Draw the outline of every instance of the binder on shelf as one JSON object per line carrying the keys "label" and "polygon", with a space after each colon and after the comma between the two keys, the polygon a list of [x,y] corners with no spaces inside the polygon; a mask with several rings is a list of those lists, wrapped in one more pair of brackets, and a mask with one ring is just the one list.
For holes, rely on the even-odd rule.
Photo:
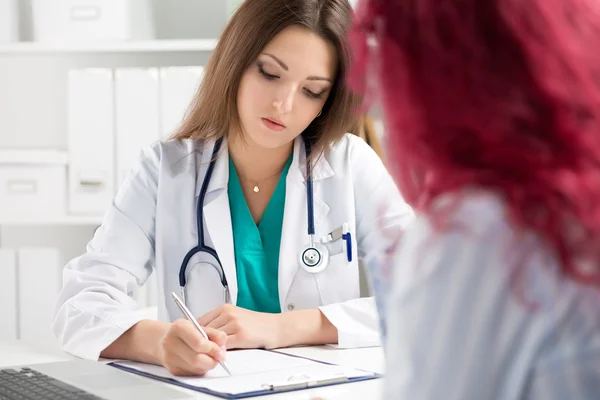
{"label": "binder on shelf", "polygon": [[53,318],[58,296],[62,286],[62,267],[58,248],[26,247],[18,249],[18,282],[19,326],[20,340],[26,344],[45,350],[52,351],[59,349],[59,344],[52,331]]}
{"label": "binder on shelf", "polygon": [[18,0],[0,0],[0,43],[11,43],[19,41],[19,30],[20,24]]}
{"label": "binder on shelf", "polygon": [[115,108],[116,130],[116,155],[117,187],[122,184],[127,174],[137,159],[142,148],[160,139],[159,128],[159,97],[158,68],[120,68],[115,70]]}
{"label": "binder on shelf", "polygon": [[0,321],[3,321],[0,325],[0,341],[12,341],[18,339],[17,332],[18,317],[17,316],[17,296],[16,251],[9,249],[0,249]]}
{"label": "binder on shelf", "polygon": [[104,68],[92,68],[88,69],[70,70],[68,74],[68,147],[70,159],[69,172],[69,211],[73,214],[103,214],[110,204],[114,195],[114,129],[113,70]]}
{"label": "binder on shelf", "polygon": [[180,125],[195,95],[202,78],[203,66],[178,66],[176,67],[164,67],[160,68],[160,101],[161,113],[160,115],[161,127],[160,131],[162,140],[168,138]]}

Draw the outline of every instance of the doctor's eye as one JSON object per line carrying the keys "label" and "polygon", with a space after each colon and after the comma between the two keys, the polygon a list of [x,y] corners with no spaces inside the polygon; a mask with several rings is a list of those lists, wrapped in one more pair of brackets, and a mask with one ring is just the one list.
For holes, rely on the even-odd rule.
{"label": "doctor's eye", "polygon": [[279,76],[267,73],[264,69],[264,65],[262,63],[258,63],[258,70],[260,74],[264,77],[269,80],[274,80],[279,78]]}
{"label": "doctor's eye", "polygon": [[310,97],[316,99],[320,99],[322,98],[324,93],[325,93],[325,90],[320,92],[321,93],[316,93],[308,89],[304,89],[304,92]]}

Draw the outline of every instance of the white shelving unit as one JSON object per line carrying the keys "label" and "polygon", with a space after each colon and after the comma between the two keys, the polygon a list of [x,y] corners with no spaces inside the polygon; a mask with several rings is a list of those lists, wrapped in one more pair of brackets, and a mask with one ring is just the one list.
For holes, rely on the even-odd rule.
{"label": "white shelving unit", "polygon": [[[168,69],[175,67],[187,68],[205,65],[217,44],[217,39],[231,14],[228,8],[242,0],[151,0],[154,8],[155,40],[123,41],[82,41],[75,39],[64,42],[35,41],[31,10],[32,0],[16,0],[19,6],[19,33],[16,42],[0,42],[0,167],[5,168],[4,180],[0,180],[0,201],[3,190],[21,198],[9,204],[0,202],[5,212],[0,216],[0,252],[0,281],[15,300],[8,306],[15,309],[13,317],[3,321],[2,328],[8,326],[13,338],[29,340],[20,327],[25,322],[40,321],[27,310],[37,310],[36,304],[50,305],[43,313],[43,321],[49,321],[51,307],[56,301],[55,289],[61,286],[62,269],[67,262],[81,255],[103,221],[105,210],[95,210],[86,215],[81,211],[73,210],[69,197],[69,173],[73,171],[76,160],[69,141],[69,88],[68,83],[69,71],[85,69]],[[50,178],[58,177],[57,169],[66,175],[67,197],[63,202],[65,207],[52,207],[53,195],[65,190],[61,179],[54,185],[43,184],[45,173],[53,172]],[[155,280],[135,293],[140,306],[153,306],[156,298]],[[26,304],[22,301],[24,290],[41,287],[54,289],[26,294],[34,303]],[[32,193],[40,194],[41,201],[31,205],[24,201]],[[7,172],[26,169],[36,170],[29,175]],[[26,260],[21,254],[39,255],[38,259]],[[42,322],[42,329],[49,328],[49,322]],[[44,330],[43,335],[50,340],[51,334]],[[148,318],[157,318],[154,311]],[[120,185],[110,183],[116,189]]]}
{"label": "white shelving unit", "polygon": [[29,55],[48,54],[52,55],[67,54],[85,54],[108,53],[153,53],[186,52],[208,52],[213,51],[217,43],[217,39],[177,39],[173,40],[134,41],[126,42],[104,42],[92,43],[88,42],[82,43],[75,42],[71,43],[53,43],[25,42],[6,44],[0,44],[0,55]]}
{"label": "white shelving unit", "polygon": [[51,164],[55,163],[60,164],[68,164],[68,154],[66,151],[54,150],[32,149],[0,149],[0,164],[24,164],[28,165],[37,164]]}
{"label": "white shelving unit", "polygon": [[38,218],[26,219],[28,218],[0,219],[0,226],[4,226],[8,227],[13,226],[59,226],[63,225],[78,226],[96,226],[102,224],[102,216],[66,216],[62,217]]}
{"label": "white shelving unit", "polygon": [[[19,7],[20,33],[17,42],[0,42],[0,86],[4,89],[0,98],[0,138],[0,164],[13,162],[29,164],[42,164],[46,162],[57,162],[56,158],[65,159],[64,164],[71,165],[67,142],[66,97],[67,71],[72,68],[137,68],[204,65],[217,45],[219,35],[233,9],[242,0],[232,0],[225,2],[210,0],[153,0],[155,40],[112,41],[71,39],[62,42],[33,40],[33,21],[31,11],[32,0],[23,0]],[[87,229],[101,224],[103,216],[99,215],[33,217],[15,213],[14,217],[0,216],[0,237],[7,237],[9,231],[27,227],[34,230],[38,227],[69,227]],[[41,149],[39,155],[32,152],[33,147]]]}

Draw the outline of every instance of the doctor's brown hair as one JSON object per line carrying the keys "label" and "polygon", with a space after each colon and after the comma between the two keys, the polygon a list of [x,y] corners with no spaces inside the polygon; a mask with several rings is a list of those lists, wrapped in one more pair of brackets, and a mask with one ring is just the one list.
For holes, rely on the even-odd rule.
{"label": "doctor's brown hair", "polygon": [[204,70],[203,78],[195,97],[180,127],[171,138],[200,140],[226,137],[230,130],[240,132],[240,123],[237,107],[237,94],[242,75],[257,58],[264,47],[280,32],[288,26],[300,26],[318,35],[335,46],[338,60],[337,73],[332,89],[320,115],[312,121],[302,134],[305,140],[310,140],[313,145],[313,154],[318,155],[323,153],[327,147],[342,137],[354,123],[356,110],[359,103],[359,97],[350,91],[345,82],[350,62],[350,51],[347,36],[351,23],[352,10],[347,0],[245,0],[237,10],[224,30]]}

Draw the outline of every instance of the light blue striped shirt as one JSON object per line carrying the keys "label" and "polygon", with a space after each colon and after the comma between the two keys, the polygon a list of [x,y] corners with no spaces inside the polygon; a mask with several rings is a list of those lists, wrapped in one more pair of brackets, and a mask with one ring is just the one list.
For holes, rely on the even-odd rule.
{"label": "light blue striped shirt", "polygon": [[426,217],[418,216],[405,233],[395,253],[392,275],[385,285],[385,265],[371,266],[375,286],[380,288],[378,303],[385,316],[386,373],[384,399],[429,399],[460,400],[501,399],[585,400],[600,399],[600,291],[580,285],[559,275],[556,258],[543,247],[533,234],[520,234],[507,223],[502,202],[490,194],[472,195],[460,201],[447,231],[435,231]]}

